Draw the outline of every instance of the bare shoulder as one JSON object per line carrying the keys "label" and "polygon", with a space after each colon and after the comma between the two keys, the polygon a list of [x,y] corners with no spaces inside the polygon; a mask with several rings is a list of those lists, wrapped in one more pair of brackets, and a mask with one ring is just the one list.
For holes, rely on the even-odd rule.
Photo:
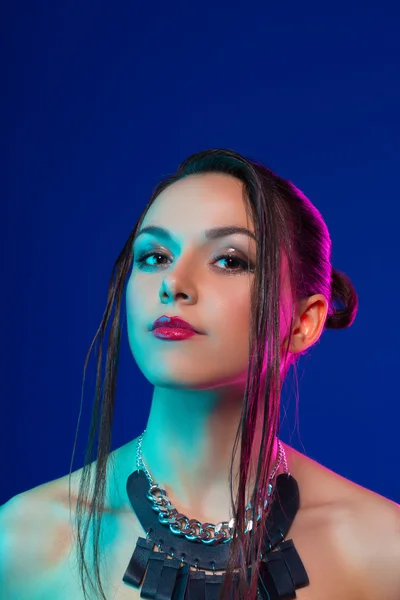
{"label": "bare shoulder", "polygon": [[294,534],[297,534],[298,545],[309,559],[310,568],[315,571],[314,580],[320,580],[321,586],[334,572],[334,577],[339,576],[346,582],[346,597],[365,600],[393,600],[400,597],[400,506],[394,502],[341,476],[309,458],[289,448],[293,465],[297,470],[301,501],[303,508]]}
{"label": "bare shoulder", "polygon": [[12,564],[20,569],[14,560],[20,557],[24,564],[24,575],[34,574],[38,570],[50,568],[65,558],[65,554],[69,551],[72,541],[71,530],[71,519],[74,515],[82,468],[72,473],[50,481],[14,496],[10,500],[0,507],[0,530],[9,555],[13,557]]}
{"label": "bare shoulder", "polygon": [[57,501],[57,493],[54,498],[48,492],[52,486],[47,484],[46,492],[40,487],[27,491],[12,498],[0,508],[0,586],[9,599],[41,597],[44,581],[40,575],[55,571],[70,550],[72,543],[71,529],[68,522],[68,509]]}
{"label": "bare shoulder", "polygon": [[[74,560],[73,552],[76,548],[76,531],[74,519],[76,512],[76,505],[83,468],[45,483],[13,497],[0,508],[0,589],[6,593],[9,600],[30,598],[54,599],[54,585],[70,590],[72,581],[69,570],[70,559]],[[113,477],[107,477],[105,504],[106,512],[114,514],[119,511],[114,509],[120,489],[115,486]],[[123,447],[109,454],[110,461],[115,465],[115,456],[123,456]],[[71,589],[70,597],[79,597],[75,591]],[[90,468],[94,477],[95,461]],[[118,480],[119,462],[117,461],[116,475]]]}
{"label": "bare shoulder", "polygon": [[349,490],[349,509],[351,517],[347,534],[344,533],[349,564],[356,575],[362,597],[366,600],[393,600],[400,597],[400,505],[368,489],[350,485]]}

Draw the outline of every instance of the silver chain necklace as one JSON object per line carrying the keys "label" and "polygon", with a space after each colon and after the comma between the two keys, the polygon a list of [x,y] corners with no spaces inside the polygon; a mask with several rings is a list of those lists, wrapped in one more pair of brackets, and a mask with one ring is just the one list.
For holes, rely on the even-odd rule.
{"label": "silver chain necklace", "polygon": [[[150,484],[147,497],[153,504],[152,509],[157,512],[160,523],[168,525],[173,534],[183,536],[190,541],[199,542],[210,545],[227,542],[231,540],[233,535],[235,523],[234,517],[228,521],[223,521],[215,525],[208,522],[202,523],[196,519],[190,519],[185,515],[177,511],[168,498],[165,490],[159,484],[155,483],[149,471],[144,463],[142,455],[142,443],[145,430],[139,437],[136,451],[137,461],[137,470],[142,468]],[[284,465],[284,472],[290,476],[288,468],[285,451],[279,439],[278,441],[278,457],[274,468],[269,478],[267,496],[263,505],[259,505],[258,510],[257,523],[260,519],[262,510],[266,508],[269,502],[273,489],[273,481],[282,461]],[[253,521],[248,514],[252,509],[250,501],[246,507],[245,522],[246,526],[245,533],[247,533],[253,528]]]}

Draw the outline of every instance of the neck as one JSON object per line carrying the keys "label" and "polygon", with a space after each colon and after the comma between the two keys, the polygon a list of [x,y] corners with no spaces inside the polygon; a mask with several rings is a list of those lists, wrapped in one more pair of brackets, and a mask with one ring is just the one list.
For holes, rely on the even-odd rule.
{"label": "neck", "polygon": [[[237,430],[241,414],[243,399],[243,389],[231,387],[221,393],[221,389],[193,391],[159,388],[155,387],[150,413],[142,444],[142,458],[154,481],[166,489],[167,496],[175,507],[190,518],[217,523],[231,517],[231,507],[229,483],[229,470]],[[250,470],[251,477],[255,477],[257,462],[262,434],[262,418],[258,418],[258,424],[254,436]],[[240,437],[233,465],[233,492],[236,497],[240,456]],[[275,438],[271,465],[274,467],[278,452],[278,442]]]}

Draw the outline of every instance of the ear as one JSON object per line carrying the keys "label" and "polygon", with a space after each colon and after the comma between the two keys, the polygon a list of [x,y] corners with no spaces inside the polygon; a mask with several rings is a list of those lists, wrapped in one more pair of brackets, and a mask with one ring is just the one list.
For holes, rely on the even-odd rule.
{"label": "ear", "polygon": [[[296,354],[304,351],[309,347],[316,343],[321,335],[326,321],[328,309],[328,304],[326,298],[321,294],[317,294],[300,300],[297,307],[297,313],[294,321],[292,338],[290,343],[289,352]],[[285,347],[288,342],[288,337],[284,341]]]}

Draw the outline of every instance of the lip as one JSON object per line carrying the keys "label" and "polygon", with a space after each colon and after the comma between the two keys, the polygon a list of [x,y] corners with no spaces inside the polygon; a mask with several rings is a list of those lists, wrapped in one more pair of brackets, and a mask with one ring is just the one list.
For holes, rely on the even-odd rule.
{"label": "lip", "polygon": [[154,321],[151,329],[153,330],[160,327],[165,328],[182,329],[191,331],[197,333],[202,333],[194,328],[191,324],[177,316],[171,316],[163,315]]}
{"label": "lip", "polygon": [[152,332],[155,337],[165,340],[174,341],[185,340],[192,337],[197,335],[193,329],[189,329],[166,327],[156,327]]}

